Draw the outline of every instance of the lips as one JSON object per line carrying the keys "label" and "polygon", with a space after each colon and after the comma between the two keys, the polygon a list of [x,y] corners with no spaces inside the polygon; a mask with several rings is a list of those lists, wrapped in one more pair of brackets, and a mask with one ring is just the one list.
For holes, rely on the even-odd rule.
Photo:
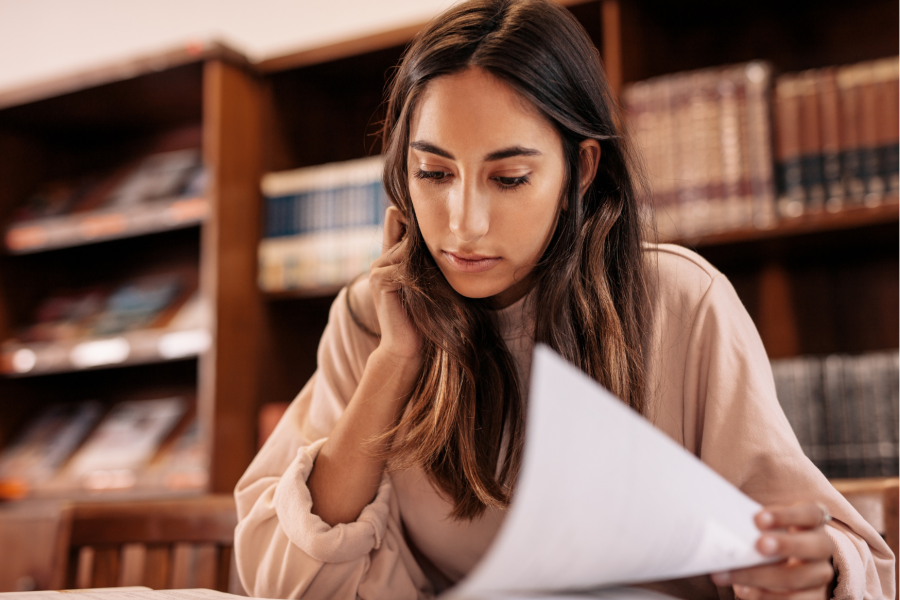
{"label": "lips", "polygon": [[449,264],[459,271],[469,273],[477,273],[486,271],[492,268],[501,261],[501,257],[492,257],[477,255],[461,255],[446,251],[443,251],[444,256],[447,260]]}

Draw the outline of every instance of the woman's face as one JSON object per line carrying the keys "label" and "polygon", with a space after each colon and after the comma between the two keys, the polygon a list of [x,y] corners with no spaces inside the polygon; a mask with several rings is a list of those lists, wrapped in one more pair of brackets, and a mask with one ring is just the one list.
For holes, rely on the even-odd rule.
{"label": "woman's face", "polygon": [[409,189],[419,228],[433,258],[452,287],[463,296],[474,298],[496,297],[499,306],[507,306],[525,294],[530,286],[530,274],[546,248],[555,227],[565,174],[562,140],[554,128],[533,106],[504,83],[480,68],[470,68],[460,73],[433,79],[424,90],[410,124],[410,145],[408,151]]}

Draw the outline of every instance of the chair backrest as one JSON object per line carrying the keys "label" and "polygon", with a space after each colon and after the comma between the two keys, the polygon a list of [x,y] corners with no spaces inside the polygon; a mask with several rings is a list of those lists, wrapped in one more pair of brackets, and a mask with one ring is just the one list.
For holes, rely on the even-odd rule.
{"label": "chair backrest", "polygon": [[72,506],[70,549],[65,581],[68,588],[87,588],[142,585],[155,589],[205,588],[223,591],[234,591],[232,576],[233,539],[237,518],[234,500],[229,494],[169,500],[81,504]]}
{"label": "chair backrest", "polygon": [[0,579],[0,592],[5,592],[59,589],[63,587],[72,511],[68,505],[52,502],[27,502],[0,504]]}

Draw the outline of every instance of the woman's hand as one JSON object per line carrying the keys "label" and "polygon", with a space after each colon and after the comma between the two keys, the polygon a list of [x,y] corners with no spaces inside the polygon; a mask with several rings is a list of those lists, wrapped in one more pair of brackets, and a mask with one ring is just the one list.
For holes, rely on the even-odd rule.
{"label": "woman's hand", "polygon": [[398,294],[400,287],[397,283],[397,266],[405,256],[408,240],[404,236],[406,229],[405,219],[396,207],[389,207],[386,212],[382,255],[371,264],[369,281],[380,328],[381,338],[379,350],[393,358],[406,364],[413,362],[417,364],[421,362],[421,338],[401,305]]}
{"label": "woman's hand", "polygon": [[767,565],[714,574],[713,581],[720,586],[733,585],[736,597],[742,600],[761,600],[775,598],[782,600],[821,600],[827,598],[834,575],[831,559],[833,550],[831,541],[825,532],[824,525],[830,518],[824,507],[816,503],[803,503],[787,507],[767,507],[755,516],[755,521],[762,534],[756,545],[759,552],[765,556],[784,557],[781,561]]}

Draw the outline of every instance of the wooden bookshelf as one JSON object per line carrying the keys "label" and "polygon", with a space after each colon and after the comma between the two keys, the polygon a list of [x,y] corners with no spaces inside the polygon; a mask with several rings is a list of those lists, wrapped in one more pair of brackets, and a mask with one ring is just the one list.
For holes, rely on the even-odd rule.
{"label": "wooden bookshelf", "polygon": [[[780,220],[769,229],[745,228],[674,240],[698,251],[729,277],[755,320],[772,358],[806,353],[857,352],[897,347],[897,198],[889,198],[880,207],[863,207]],[[624,83],[673,72],[757,59],[767,60],[783,71],[842,64],[897,54],[897,4],[886,0],[871,0],[850,4],[829,0],[823,3],[804,0],[787,7],[780,3],[739,1],[725,4],[696,0],[675,7],[659,0],[563,2],[583,25],[598,48],[614,90]],[[356,158],[380,151],[376,137],[386,76],[419,26],[412,26],[284,56],[261,63],[267,87],[264,169],[274,171]],[[316,345],[325,321],[305,320],[302,331],[284,329],[273,312],[305,311],[312,297],[330,299],[336,288],[268,293],[265,364],[278,365],[281,356],[290,356],[296,368],[281,377],[261,377],[267,382],[261,395],[271,402],[291,399],[315,368],[314,362],[304,363],[295,347]],[[825,325],[816,328],[813,319],[822,319]],[[878,314],[879,324],[866,322]]]}
{"label": "wooden bookshelf", "polygon": [[207,218],[210,206],[205,197],[159,199],[129,207],[103,208],[85,213],[38,219],[14,223],[7,229],[5,239],[7,249],[13,254],[23,254],[162,232],[185,227],[197,226]]}
{"label": "wooden bookshelf", "polygon": [[[142,57],[0,96],[0,223],[7,225],[13,210],[40,181],[105,165],[153,137],[186,128],[195,130],[211,180],[206,195],[177,206],[165,201],[145,215],[95,213],[17,225],[5,232],[10,250],[0,257],[0,338],[8,339],[37,301],[55,285],[94,281],[158,261],[191,261],[199,268],[201,291],[210,308],[209,350],[171,361],[150,352],[134,366],[93,367],[84,372],[59,366],[37,375],[0,378],[0,443],[55,394],[87,395],[92,385],[123,396],[140,385],[134,377],[117,375],[133,369],[197,391],[197,411],[206,429],[211,467],[210,491],[229,491],[254,454],[254,419],[258,403],[290,400],[314,371],[316,347],[338,286],[262,295],[257,286],[257,252],[263,208],[259,192],[259,174],[367,156],[380,151],[376,136],[387,75],[422,24],[414,24],[269,60],[250,68],[240,55],[219,44],[190,45],[159,55]],[[749,228],[676,240],[699,251],[729,277],[753,316],[773,357],[813,352],[858,352],[897,346],[897,206],[895,198],[881,206],[799,217],[763,230]],[[675,7],[659,0],[561,0],[585,27],[600,52],[612,87],[656,75],[752,59],[770,60],[781,70],[799,70],[896,54],[897,3],[881,0],[780,3],[739,1],[725,4],[696,0]]]}
{"label": "wooden bookshelf", "polygon": [[[258,184],[261,171],[261,84],[254,70],[242,56],[221,44],[211,43],[189,45],[0,95],[0,224],[5,230],[6,251],[0,254],[0,343],[12,338],[41,300],[55,291],[111,284],[137,273],[188,268],[199,281],[200,325],[131,330],[117,335],[57,342],[4,344],[0,353],[0,448],[32,417],[50,403],[98,399],[108,405],[123,400],[152,398],[155,393],[186,396],[199,423],[201,445],[209,463],[207,483],[189,492],[230,492],[255,452],[256,367],[262,303],[256,284],[255,254],[259,236]],[[165,198],[125,208],[104,208],[11,224],[13,214],[40,183],[106,171],[124,161],[161,149],[200,148],[206,172],[206,192],[200,197]],[[117,498],[184,495],[185,489],[140,486],[100,497]],[[83,490],[60,488],[56,496],[83,497]]]}

